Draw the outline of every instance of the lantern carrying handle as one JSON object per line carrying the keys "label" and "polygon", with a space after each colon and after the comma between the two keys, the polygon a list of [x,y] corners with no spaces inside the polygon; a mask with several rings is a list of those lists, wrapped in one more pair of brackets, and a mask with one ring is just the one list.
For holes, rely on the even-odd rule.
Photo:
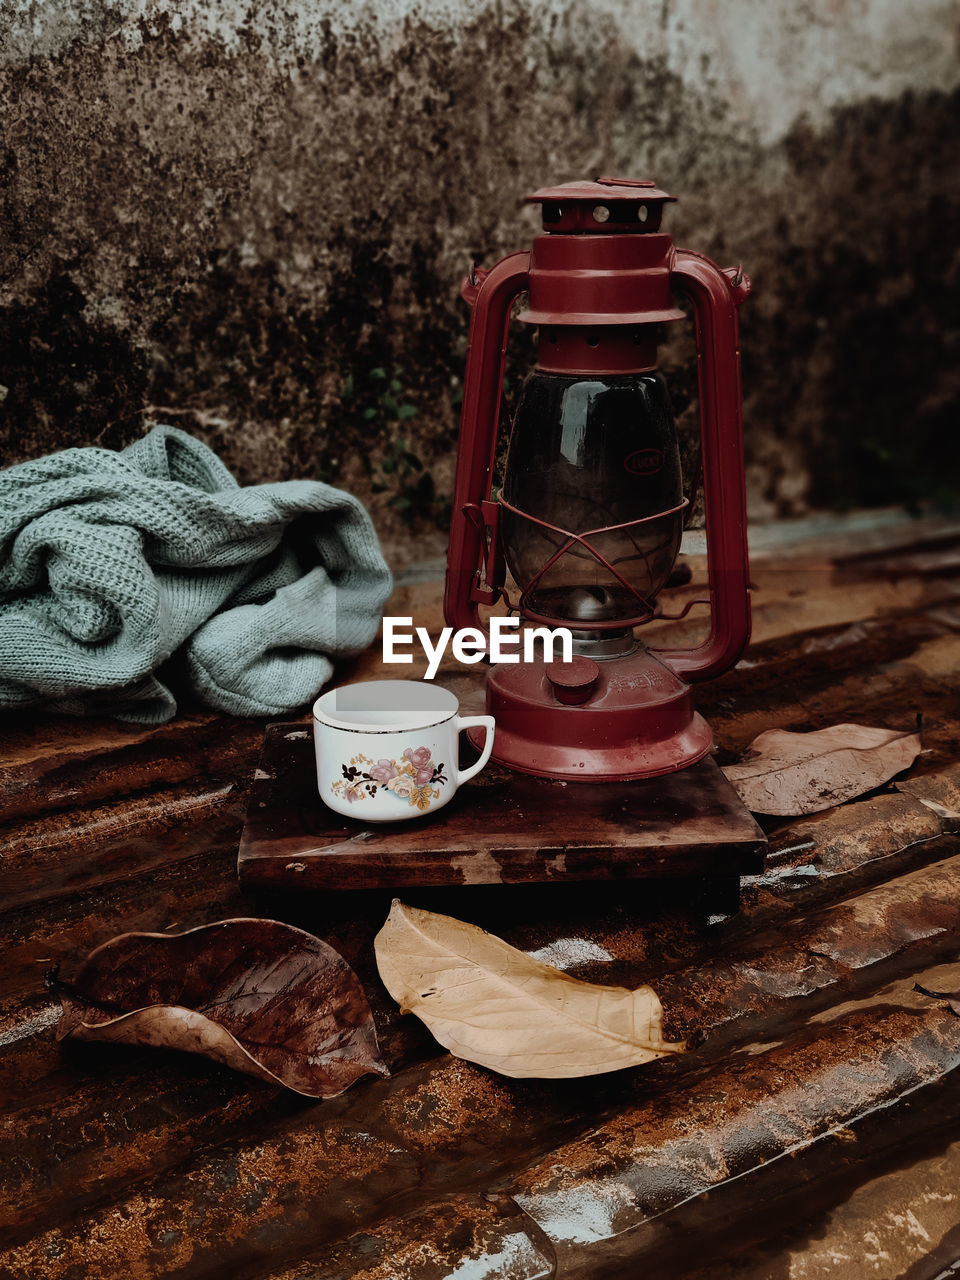
{"label": "lantern carrying handle", "polygon": [[482,581],[488,558],[484,523],[475,518],[488,499],[494,466],[508,328],[514,299],[527,289],[530,254],[525,251],[507,256],[486,272],[472,267],[461,291],[472,308],[469,344],[464,379],[458,466],[452,508],[444,601],[445,622],[457,629],[469,627],[482,629],[478,605],[494,603],[499,597],[502,583]]}
{"label": "lantern carrying handle", "polygon": [[651,650],[683,678],[693,681],[712,679],[733,666],[744,651],[750,637],[750,604],[742,423],[738,308],[750,292],[750,281],[740,267],[725,272],[702,254],[678,249],[671,275],[671,285],[690,299],[694,307],[698,360],[702,463],[712,627],[706,641],[691,649],[660,648]]}

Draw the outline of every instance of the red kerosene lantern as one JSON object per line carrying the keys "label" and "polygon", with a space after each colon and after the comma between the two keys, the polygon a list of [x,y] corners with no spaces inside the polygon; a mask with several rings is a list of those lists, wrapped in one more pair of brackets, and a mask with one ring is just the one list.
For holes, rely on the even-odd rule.
{"label": "red kerosene lantern", "polygon": [[[710,728],[695,711],[688,683],[718,676],[736,662],[749,640],[750,619],[737,309],[749,293],[749,281],[739,269],[722,270],[701,254],[678,249],[660,227],[664,204],[674,199],[648,182],[603,177],[541,190],[526,199],[542,205],[543,229],[530,252],[515,253],[464,282],[463,294],[473,307],[445,592],[445,619],[453,628],[482,627],[479,609],[504,597],[529,622],[572,629],[577,654],[572,663],[497,664],[489,670],[486,705],[498,723],[493,759],[528,774],[591,781],[640,778],[672,772],[701,760],[713,746]],[[685,507],[677,438],[667,390],[657,369],[656,326],[685,316],[673,303],[674,290],[693,303],[697,337],[702,459],[711,615],[709,637],[690,649],[648,649],[634,632],[661,615],[656,599],[671,574],[680,545]],[[529,303],[518,319],[539,327],[539,356],[520,393],[499,496],[491,494],[507,334],[513,300],[526,290]],[[514,602],[505,588],[507,567],[520,594]]]}

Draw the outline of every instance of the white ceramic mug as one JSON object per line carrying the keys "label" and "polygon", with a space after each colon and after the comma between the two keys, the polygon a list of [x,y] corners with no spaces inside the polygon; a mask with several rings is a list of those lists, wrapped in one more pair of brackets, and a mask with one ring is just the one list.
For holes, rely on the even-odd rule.
{"label": "white ceramic mug", "polygon": [[[321,799],[333,810],[364,822],[398,821],[424,816],[447,804],[460,785],[476,775],[489,760],[494,741],[495,721],[490,715],[460,717],[458,699],[447,690],[423,681],[386,680],[346,684],[321,695],[313,706],[318,788]],[[480,759],[466,770],[458,769],[459,733],[472,725],[487,729]]]}

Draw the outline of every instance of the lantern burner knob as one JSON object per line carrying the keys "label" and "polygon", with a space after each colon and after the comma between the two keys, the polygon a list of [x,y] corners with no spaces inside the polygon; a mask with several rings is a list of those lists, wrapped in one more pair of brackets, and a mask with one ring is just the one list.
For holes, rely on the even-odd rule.
{"label": "lantern burner knob", "polygon": [[575,705],[585,703],[593,692],[600,675],[600,667],[594,660],[581,656],[575,656],[568,662],[552,662],[547,668],[548,677],[553,688],[554,696],[558,702],[568,705]]}

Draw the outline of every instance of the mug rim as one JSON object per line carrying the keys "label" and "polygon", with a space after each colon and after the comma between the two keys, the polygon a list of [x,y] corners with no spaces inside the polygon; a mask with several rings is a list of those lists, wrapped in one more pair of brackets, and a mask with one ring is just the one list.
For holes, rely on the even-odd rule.
{"label": "mug rim", "polygon": [[426,687],[441,694],[452,703],[451,709],[437,719],[424,723],[415,719],[391,725],[385,728],[357,724],[335,716],[321,707],[321,703],[343,690],[368,686],[398,686],[422,688],[427,682],[408,680],[374,680],[350,682],[324,692],[313,702],[312,713],[314,722],[327,728],[356,734],[377,735],[386,735],[428,730],[447,723],[459,713],[459,701],[454,694],[442,686],[430,684]]}

